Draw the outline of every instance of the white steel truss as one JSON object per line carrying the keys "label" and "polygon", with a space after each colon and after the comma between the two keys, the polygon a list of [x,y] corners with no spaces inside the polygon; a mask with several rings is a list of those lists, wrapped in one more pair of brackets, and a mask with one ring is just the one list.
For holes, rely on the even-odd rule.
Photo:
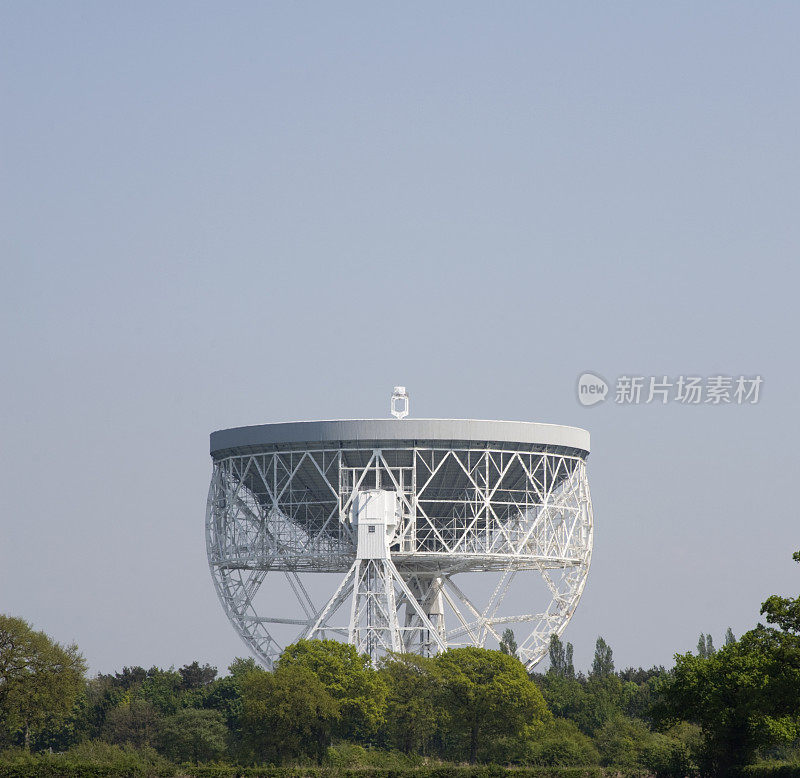
{"label": "white steel truss", "polygon": [[[413,651],[429,655],[457,645],[496,645],[506,627],[517,631],[520,658],[531,668],[545,655],[550,635],[562,633],[577,606],[585,584],[592,552],[593,523],[584,452],[544,446],[531,450],[473,447],[311,448],[225,456],[216,460],[208,498],[206,533],[209,562],[218,595],[232,623],[255,657],[270,667],[284,648],[275,631],[295,627],[294,637],[333,637],[349,641],[374,660],[388,651]],[[357,552],[357,530],[351,519],[356,496],[370,490],[391,492],[397,497],[397,519],[383,558],[365,558]],[[263,612],[256,602],[277,578],[286,582],[296,602],[289,615]],[[488,595],[468,594],[461,573],[481,572],[496,577]],[[332,595],[315,605],[314,573],[337,573],[342,576]],[[537,600],[531,584],[533,576],[546,596]]]}

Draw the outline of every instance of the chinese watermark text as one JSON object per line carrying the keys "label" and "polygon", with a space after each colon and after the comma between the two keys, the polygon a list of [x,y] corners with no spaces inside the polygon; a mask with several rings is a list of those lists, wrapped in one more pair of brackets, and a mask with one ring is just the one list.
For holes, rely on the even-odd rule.
{"label": "chinese watermark text", "polygon": [[758,403],[763,382],[762,376],[741,376],[720,375],[708,376],[682,375],[677,377],[624,375],[618,377],[614,386],[614,392],[610,394],[608,383],[595,373],[584,373],[579,377],[577,388],[579,402],[583,405],[590,406],[606,400],[609,395],[616,404],[622,405],[675,403],[687,405],[719,405],[732,404],[741,405]]}

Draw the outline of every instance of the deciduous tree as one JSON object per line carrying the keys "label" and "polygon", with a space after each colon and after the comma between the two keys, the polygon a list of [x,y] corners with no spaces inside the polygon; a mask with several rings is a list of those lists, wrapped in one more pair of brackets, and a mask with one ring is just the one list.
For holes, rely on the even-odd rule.
{"label": "deciduous tree", "polygon": [[82,686],[85,667],[83,659],[75,645],[63,646],[49,638],[45,633],[34,630],[25,620],[0,615],[0,725],[7,740],[19,731],[25,748],[29,748],[31,738],[47,724],[64,719],[71,711]]}
{"label": "deciduous tree", "polygon": [[500,650],[504,653],[513,657],[519,659],[518,652],[517,654],[518,647],[513,630],[508,627],[503,633],[499,646]]}
{"label": "deciduous tree", "polygon": [[550,635],[549,650],[549,657],[550,665],[549,672],[559,676],[566,676],[566,654],[565,649],[558,635],[554,633]]}
{"label": "deciduous tree", "polygon": [[382,663],[381,674],[386,679],[388,690],[386,709],[386,723],[383,739],[395,748],[405,753],[418,752],[426,755],[429,744],[436,733],[441,720],[441,712],[437,704],[441,689],[441,680],[437,665],[433,659],[410,654],[392,655]]}
{"label": "deciduous tree", "polygon": [[[759,748],[789,741],[800,735],[800,603],[800,599],[774,596],[764,602],[762,612],[770,623],[778,625],[779,630],[761,625],[707,657],[688,654],[676,656],[676,667],[660,687],[661,701],[657,709],[663,721],[687,720],[698,724],[703,731],[705,767],[707,772],[722,776],[751,761]],[[800,561],[800,554],[794,554],[795,561]]]}
{"label": "deciduous tree", "polygon": [[159,749],[164,755],[176,762],[192,762],[197,763],[219,758],[225,752],[225,741],[227,732],[222,714],[216,710],[188,709],[180,711],[162,722],[158,739]]}
{"label": "deciduous tree", "polygon": [[706,637],[704,633],[701,633],[698,640],[697,647],[697,655],[702,658],[707,658]]}
{"label": "deciduous tree", "polygon": [[340,711],[340,718],[335,733],[342,738],[371,742],[385,718],[387,689],[385,679],[373,668],[365,655],[359,655],[355,647],[332,640],[301,640],[286,648],[277,666],[286,668],[294,666],[306,667],[316,676],[333,699],[337,701]]}
{"label": "deciduous tree", "polygon": [[281,663],[273,674],[258,670],[246,674],[242,679],[242,736],[257,761],[280,761],[305,754],[314,757],[321,762],[331,741],[332,730],[339,717],[340,706],[309,667],[302,664]]}
{"label": "deciduous tree", "polygon": [[590,678],[603,678],[612,675],[614,671],[613,653],[611,648],[606,642],[602,636],[597,638]]}
{"label": "deciduous tree", "polygon": [[575,678],[575,672],[573,660],[573,644],[567,641],[565,649],[565,676],[570,679]]}
{"label": "deciduous tree", "polygon": [[178,671],[181,677],[181,688],[187,690],[198,689],[212,682],[216,677],[217,673],[217,669],[208,664],[200,665],[197,660],[182,667]]}
{"label": "deciduous tree", "polygon": [[108,742],[119,745],[130,744],[138,748],[155,745],[159,721],[161,717],[151,703],[144,699],[134,697],[129,689],[125,694],[120,703],[106,714],[103,735]]}
{"label": "deciduous tree", "polygon": [[465,744],[469,762],[475,762],[479,752],[491,738],[518,735],[524,726],[539,722],[549,714],[540,690],[529,678],[522,664],[513,658],[498,651],[469,647],[450,650],[436,657],[435,661],[441,673],[443,709],[447,715],[447,725],[452,734]]}

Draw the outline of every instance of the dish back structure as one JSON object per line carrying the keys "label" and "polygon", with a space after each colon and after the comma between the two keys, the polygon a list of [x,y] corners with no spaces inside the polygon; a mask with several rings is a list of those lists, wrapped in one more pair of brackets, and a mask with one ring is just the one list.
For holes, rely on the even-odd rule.
{"label": "dish back structure", "polygon": [[[222,430],[211,434],[213,470],[207,505],[206,532],[208,558],[216,589],[227,615],[252,653],[270,668],[284,647],[275,630],[289,631],[290,639],[331,637],[350,642],[374,661],[387,652],[437,653],[453,646],[499,644],[504,629],[516,629],[519,658],[531,668],[545,655],[551,634],[561,635],[574,612],[584,587],[592,553],[593,517],[586,468],[590,436],[582,429],[534,423],[465,420],[392,419],[282,423]],[[290,617],[278,613],[276,598],[270,598],[270,581],[284,578],[296,600]],[[480,573],[493,579],[478,595],[467,591],[465,573]],[[312,579],[322,573],[336,574],[338,583],[319,597]],[[545,597],[536,602],[530,576],[538,580]]]}

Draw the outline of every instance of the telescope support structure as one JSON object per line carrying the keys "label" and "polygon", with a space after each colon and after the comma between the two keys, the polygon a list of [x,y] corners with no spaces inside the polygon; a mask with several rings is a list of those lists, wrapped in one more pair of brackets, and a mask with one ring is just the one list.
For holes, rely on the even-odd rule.
{"label": "telescope support structure", "polygon": [[[421,597],[412,591],[393,563],[389,546],[394,538],[398,522],[399,503],[396,492],[376,489],[358,493],[352,501],[350,521],[356,532],[357,542],[356,559],[338,588],[314,622],[303,636],[307,639],[324,638],[326,630],[341,634],[342,627],[335,626],[333,619],[350,599],[348,642],[356,646],[359,653],[367,654],[374,663],[387,652],[399,653],[414,650],[427,654],[446,650],[441,627],[442,616],[441,595],[431,582],[427,593],[433,592],[433,597]],[[405,619],[401,628],[398,611],[405,604]]]}

